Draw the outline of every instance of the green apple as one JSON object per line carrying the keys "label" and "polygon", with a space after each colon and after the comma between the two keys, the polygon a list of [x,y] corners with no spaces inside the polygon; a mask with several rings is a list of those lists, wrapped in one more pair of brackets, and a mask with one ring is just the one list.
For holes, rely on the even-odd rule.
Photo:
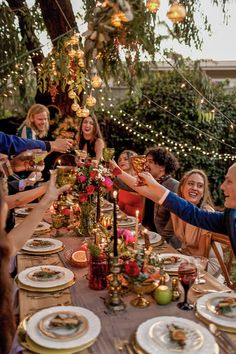
{"label": "green apple", "polygon": [[155,289],[154,293],[154,297],[158,305],[164,305],[170,303],[172,299],[172,291],[165,285],[161,285]]}

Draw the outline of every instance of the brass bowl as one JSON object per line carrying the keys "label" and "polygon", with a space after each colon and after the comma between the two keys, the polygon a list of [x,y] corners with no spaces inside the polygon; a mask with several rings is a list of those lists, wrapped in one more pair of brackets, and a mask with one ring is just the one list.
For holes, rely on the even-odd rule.
{"label": "brass bowl", "polygon": [[153,282],[151,283],[145,283],[138,285],[132,285],[131,290],[138,294],[149,294],[151,293],[158,287],[158,283]]}

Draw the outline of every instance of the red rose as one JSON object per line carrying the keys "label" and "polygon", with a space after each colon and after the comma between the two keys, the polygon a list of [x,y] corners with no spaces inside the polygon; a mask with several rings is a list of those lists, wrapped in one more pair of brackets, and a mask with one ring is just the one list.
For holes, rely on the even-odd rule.
{"label": "red rose", "polygon": [[86,187],[86,191],[89,195],[94,193],[95,189],[95,186],[91,185],[90,185]]}
{"label": "red rose", "polygon": [[112,172],[112,173],[114,176],[118,176],[118,175],[122,174],[122,170],[118,167],[115,167]]}
{"label": "red rose", "polygon": [[88,199],[88,195],[85,193],[81,193],[79,196],[79,202],[81,202],[82,203],[87,201]]}
{"label": "red rose", "polygon": [[66,216],[70,216],[70,209],[66,208],[65,207],[62,211],[63,215]]}
{"label": "red rose", "polygon": [[77,175],[77,181],[81,183],[85,182],[86,178],[87,177],[83,175],[79,175],[78,177]]}
{"label": "red rose", "polygon": [[138,277],[140,273],[140,269],[135,260],[131,260],[127,261],[124,265],[124,272],[128,275],[132,277]]}
{"label": "red rose", "polygon": [[91,171],[89,174],[92,180],[93,180],[97,177],[98,173],[98,171],[94,170],[96,171]]}

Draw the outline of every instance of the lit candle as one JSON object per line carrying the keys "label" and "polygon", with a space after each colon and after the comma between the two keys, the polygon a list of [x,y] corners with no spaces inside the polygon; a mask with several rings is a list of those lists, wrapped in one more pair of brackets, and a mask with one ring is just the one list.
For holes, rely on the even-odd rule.
{"label": "lit candle", "polygon": [[97,216],[96,214],[97,223],[99,223],[100,219],[101,210],[100,205],[100,192],[98,188],[97,195]]}
{"label": "lit candle", "polygon": [[58,159],[58,165],[61,166],[61,161],[62,160]]}
{"label": "lit candle", "polygon": [[139,216],[139,210],[136,210],[136,215],[135,213],[136,217],[135,232],[135,238],[134,249],[137,249],[138,243],[138,232]]}
{"label": "lit candle", "polygon": [[114,201],[113,208],[113,239],[114,247],[113,249],[114,257],[116,257],[118,256],[117,241],[117,216],[116,212],[117,196],[117,191],[114,191],[113,194]]}
{"label": "lit candle", "polygon": [[49,209],[51,214],[55,214],[55,209],[53,204],[52,204]]}

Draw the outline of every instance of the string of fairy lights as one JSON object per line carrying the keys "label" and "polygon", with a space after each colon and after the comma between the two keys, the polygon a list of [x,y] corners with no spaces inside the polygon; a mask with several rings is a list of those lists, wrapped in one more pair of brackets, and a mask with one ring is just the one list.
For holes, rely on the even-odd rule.
{"label": "string of fairy lights", "polygon": [[[119,111],[120,116],[115,116],[111,113],[110,109],[114,109],[114,104],[111,102],[116,100],[112,97],[108,97],[109,104],[108,102],[109,109],[105,110],[105,104],[101,102],[102,111],[106,113],[113,121],[116,124],[122,128],[142,141],[146,142],[150,142],[159,146],[166,146],[170,151],[174,151],[178,155],[182,154],[185,158],[189,154],[195,152],[204,156],[209,156],[210,160],[215,159],[227,161],[232,161],[236,159],[236,155],[229,154],[225,153],[220,155],[216,150],[207,151],[195,145],[191,145],[171,139],[168,135],[165,135],[162,131],[158,131],[154,130],[151,124],[144,124],[138,120],[138,119],[126,112],[121,109]],[[195,127],[181,119],[182,123],[184,123],[186,127],[190,126],[198,131],[199,135],[200,136],[204,135],[208,138],[210,142],[215,140],[219,143],[224,145],[230,148],[235,149],[234,147],[226,143],[222,140],[220,140],[209,134]],[[171,112],[167,110],[167,107],[163,107],[157,104],[145,95],[142,95],[147,99],[149,104],[155,104],[161,109],[170,114],[175,118],[179,119],[178,115],[176,115]],[[139,128],[147,130],[148,134],[141,133]],[[103,102],[106,98],[102,95],[101,99]],[[125,120],[126,118],[130,123],[129,125]],[[100,94],[104,91],[100,89]]]}

